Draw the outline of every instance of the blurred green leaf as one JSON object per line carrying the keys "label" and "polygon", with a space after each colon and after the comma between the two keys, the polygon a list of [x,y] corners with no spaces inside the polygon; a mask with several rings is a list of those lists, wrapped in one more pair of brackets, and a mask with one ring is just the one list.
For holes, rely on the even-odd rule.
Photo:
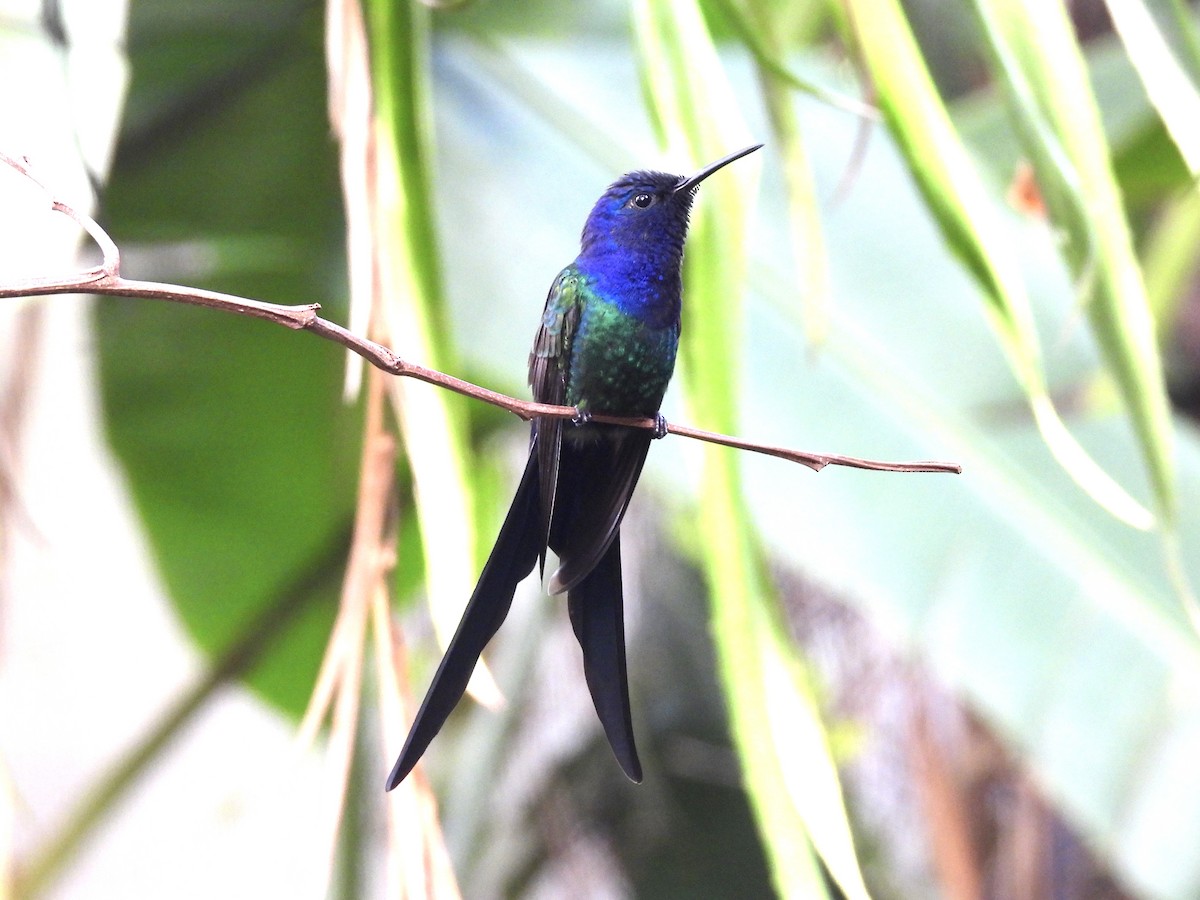
{"label": "blurred green leaf", "polygon": [[[428,11],[418,3],[377,0],[367,6],[373,92],[373,152],[367,156],[375,169],[367,184],[348,186],[348,190],[361,191],[364,205],[380,212],[373,222],[364,222],[360,238],[375,245],[358,249],[376,262],[384,296],[380,310],[364,309],[358,317],[364,330],[374,314],[379,315],[393,350],[426,366],[454,372],[457,357],[447,327],[430,185]],[[467,474],[470,467],[464,398],[409,379],[390,379],[389,391],[412,476],[416,515],[420,525],[428,601],[441,648],[447,647],[474,584],[475,568],[463,562],[477,559],[473,514],[476,498]],[[474,673],[469,689],[479,699],[492,705],[500,702],[498,691],[485,665]]]}
{"label": "blurred green leaf", "polygon": [[976,7],[1014,115],[1052,221],[1067,235],[1064,250],[1111,374],[1119,388],[1140,441],[1157,508],[1167,528],[1173,527],[1178,504],[1172,461],[1172,428],[1152,321],[1096,103],[1068,17],[1059,5],[1017,0],[976,0]]}
{"label": "blurred green leaf", "polygon": [[1200,42],[1197,37],[1195,24],[1183,3],[1178,0],[1106,0],[1114,26],[1124,43],[1146,90],[1193,174],[1200,174],[1200,89]]}
{"label": "blurred green leaf", "polygon": [[[124,466],[160,570],[185,626],[200,646],[217,655],[302,572],[329,558],[329,546],[346,538],[354,500],[358,415],[340,399],[341,353],[304,335],[205,311],[152,302],[109,299],[97,305],[95,317],[104,413],[110,441]],[[325,117],[319,16],[293,18],[284,42],[275,28],[255,33],[258,64],[222,90],[195,82],[187,54],[195,21],[146,19],[134,12],[129,44],[136,70],[129,103],[138,124],[123,134],[104,204],[104,219],[125,252],[126,275],[145,274],[284,303],[335,302],[341,297],[339,247],[342,222]],[[336,593],[329,592],[280,636],[250,681],[277,704],[296,713],[304,709],[332,618]],[[178,67],[156,66],[151,85],[137,64],[143,51]],[[245,41],[236,16],[226,27]],[[186,115],[189,128],[166,127]],[[162,238],[185,235],[187,243],[167,243]]]}
{"label": "blurred green leaf", "polygon": [[953,126],[933,84],[898,3],[893,0],[854,0],[850,6],[865,63],[871,71],[885,118],[947,240],[983,288],[994,328],[1028,399],[1035,420],[1052,453],[1079,485],[1112,514],[1135,527],[1148,528],[1154,522],[1149,512],[1095,462],[1064,425],[1049,396],[1044,377],[1034,322],[1017,260],[1002,235],[982,183]]}
{"label": "blurred green leaf", "polygon": [[[757,2],[751,7],[755,22],[743,21],[739,34],[750,43],[768,48],[772,55],[768,58],[756,51],[763,93],[772,129],[774,149],[781,159],[788,187],[790,228],[793,236],[793,257],[798,271],[797,288],[810,342],[815,346],[821,343],[829,328],[829,307],[832,302],[832,288],[815,187],[802,132],[792,103],[791,88],[800,89],[788,75],[770,62],[780,51],[780,33],[786,17],[776,4]],[[864,116],[873,109],[859,109]],[[733,10],[733,3],[722,4]]]}
{"label": "blurred green leaf", "polygon": [[1190,283],[1200,265],[1200,191],[1190,190],[1183,192],[1165,207],[1150,237],[1143,255],[1148,303],[1159,326],[1160,334],[1169,334],[1178,315],[1180,306],[1187,294]]}
{"label": "blurred green leaf", "polygon": [[[780,40],[789,30],[782,27],[785,23],[802,32],[813,32],[827,11],[819,4],[786,6],[758,0],[750,0],[745,11],[736,0],[712,0],[711,4],[719,13],[721,22],[727,24],[753,55],[760,68],[780,85],[809,95],[830,105],[869,119],[876,119],[877,111],[867,103],[797,74],[785,65]],[[797,28],[797,20],[803,23]]]}

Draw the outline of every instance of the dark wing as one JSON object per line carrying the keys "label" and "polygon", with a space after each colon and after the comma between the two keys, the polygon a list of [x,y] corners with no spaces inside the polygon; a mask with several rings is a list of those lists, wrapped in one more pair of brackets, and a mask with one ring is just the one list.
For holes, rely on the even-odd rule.
{"label": "dark wing", "polygon": [[[581,276],[573,266],[568,266],[557,277],[548,294],[541,323],[529,359],[529,381],[536,402],[558,405],[566,405],[569,364],[572,343],[580,315],[582,299]],[[542,550],[539,559],[544,571],[545,553],[556,496],[563,423],[562,418],[536,418],[532,432],[540,474],[541,521]]]}
{"label": "dark wing", "polygon": [[600,439],[589,441],[567,441],[562,444],[559,462],[559,493],[548,544],[559,556],[560,565],[549,581],[548,591],[552,594],[568,591],[581,581],[601,560],[618,533],[620,524],[642,470],[652,438],[649,432],[615,427]]}
{"label": "dark wing", "polygon": [[539,532],[538,465],[536,453],[531,450],[520,484],[499,535],[460,622],[415,719],[406,742],[386,783],[386,790],[392,790],[409,773],[462,697],[479,657],[504,620],[510,608],[516,587],[532,570],[545,546],[544,536]]}
{"label": "dark wing", "polygon": [[641,783],[642,772],[636,749],[630,711],[624,637],[620,550],[619,536],[613,539],[601,560],[582,581],[568,591],[568,608],[574,631],[582,650],[586,680],[597,713],[614,754],[625,773],[632,781]]}

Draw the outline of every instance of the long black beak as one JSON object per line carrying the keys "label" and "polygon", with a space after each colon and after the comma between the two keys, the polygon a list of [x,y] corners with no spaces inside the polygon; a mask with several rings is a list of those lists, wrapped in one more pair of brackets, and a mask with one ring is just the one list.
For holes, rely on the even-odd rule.
{"label": "long black beak", "polygon": [[676,193],[692,191],[705,179],[728,164],[749,154],[761,148],[763,144],[759,143],[734,152],[706,166],[692,175],[682,179],[671,193]]}

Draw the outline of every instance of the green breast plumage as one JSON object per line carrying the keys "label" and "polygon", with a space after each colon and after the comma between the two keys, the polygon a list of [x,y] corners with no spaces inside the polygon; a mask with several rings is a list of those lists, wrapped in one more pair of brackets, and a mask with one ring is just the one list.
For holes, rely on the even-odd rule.
{"label": "green breast plumage", "polygon": [[585,285],[578,321],[571,342],[566,389],[566,403],[591,412],[634,415],[653,415],[657,413],[674,368],[679,336],[678,325],[655,328],[620,308]]}

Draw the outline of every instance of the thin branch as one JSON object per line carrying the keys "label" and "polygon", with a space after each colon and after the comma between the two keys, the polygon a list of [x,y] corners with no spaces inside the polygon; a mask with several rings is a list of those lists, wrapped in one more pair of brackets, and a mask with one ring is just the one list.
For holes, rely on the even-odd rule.
{"label": "thin branch", "polygon": [[[54,197],[29,171],[28,162],[0,153],[0,160],[40,185],[51,196],[52,208],[76,221],[98,244],[104,256],[102,264],[67,277],[29,279],[0,286],[0,298],[70,293],[89,293],[152,299],[195,305],[265,320],[297,330],[305,330],[346,347],[381,370],[400,377],[411,377],[508,410],[527,422],[535,417],[575,418],[579,413],[575,408],[525,401],[484,388],[447,374],[406,361],[385,346],[359,336],[317,315],[320,304],[289,306],[274,304],[222,293],[163,283],[129,280],[121,277],[119,248],[93,218]],[[830,454],[818,454],[763,444],[684,426],[668,424],[667,433],[798,462],[818,472],[828,465],[892,472],[927,472],[961,474],[960,464],[937,461],[890,462]],[[590,421],[653,430],[656,420],[593,414]]]}

